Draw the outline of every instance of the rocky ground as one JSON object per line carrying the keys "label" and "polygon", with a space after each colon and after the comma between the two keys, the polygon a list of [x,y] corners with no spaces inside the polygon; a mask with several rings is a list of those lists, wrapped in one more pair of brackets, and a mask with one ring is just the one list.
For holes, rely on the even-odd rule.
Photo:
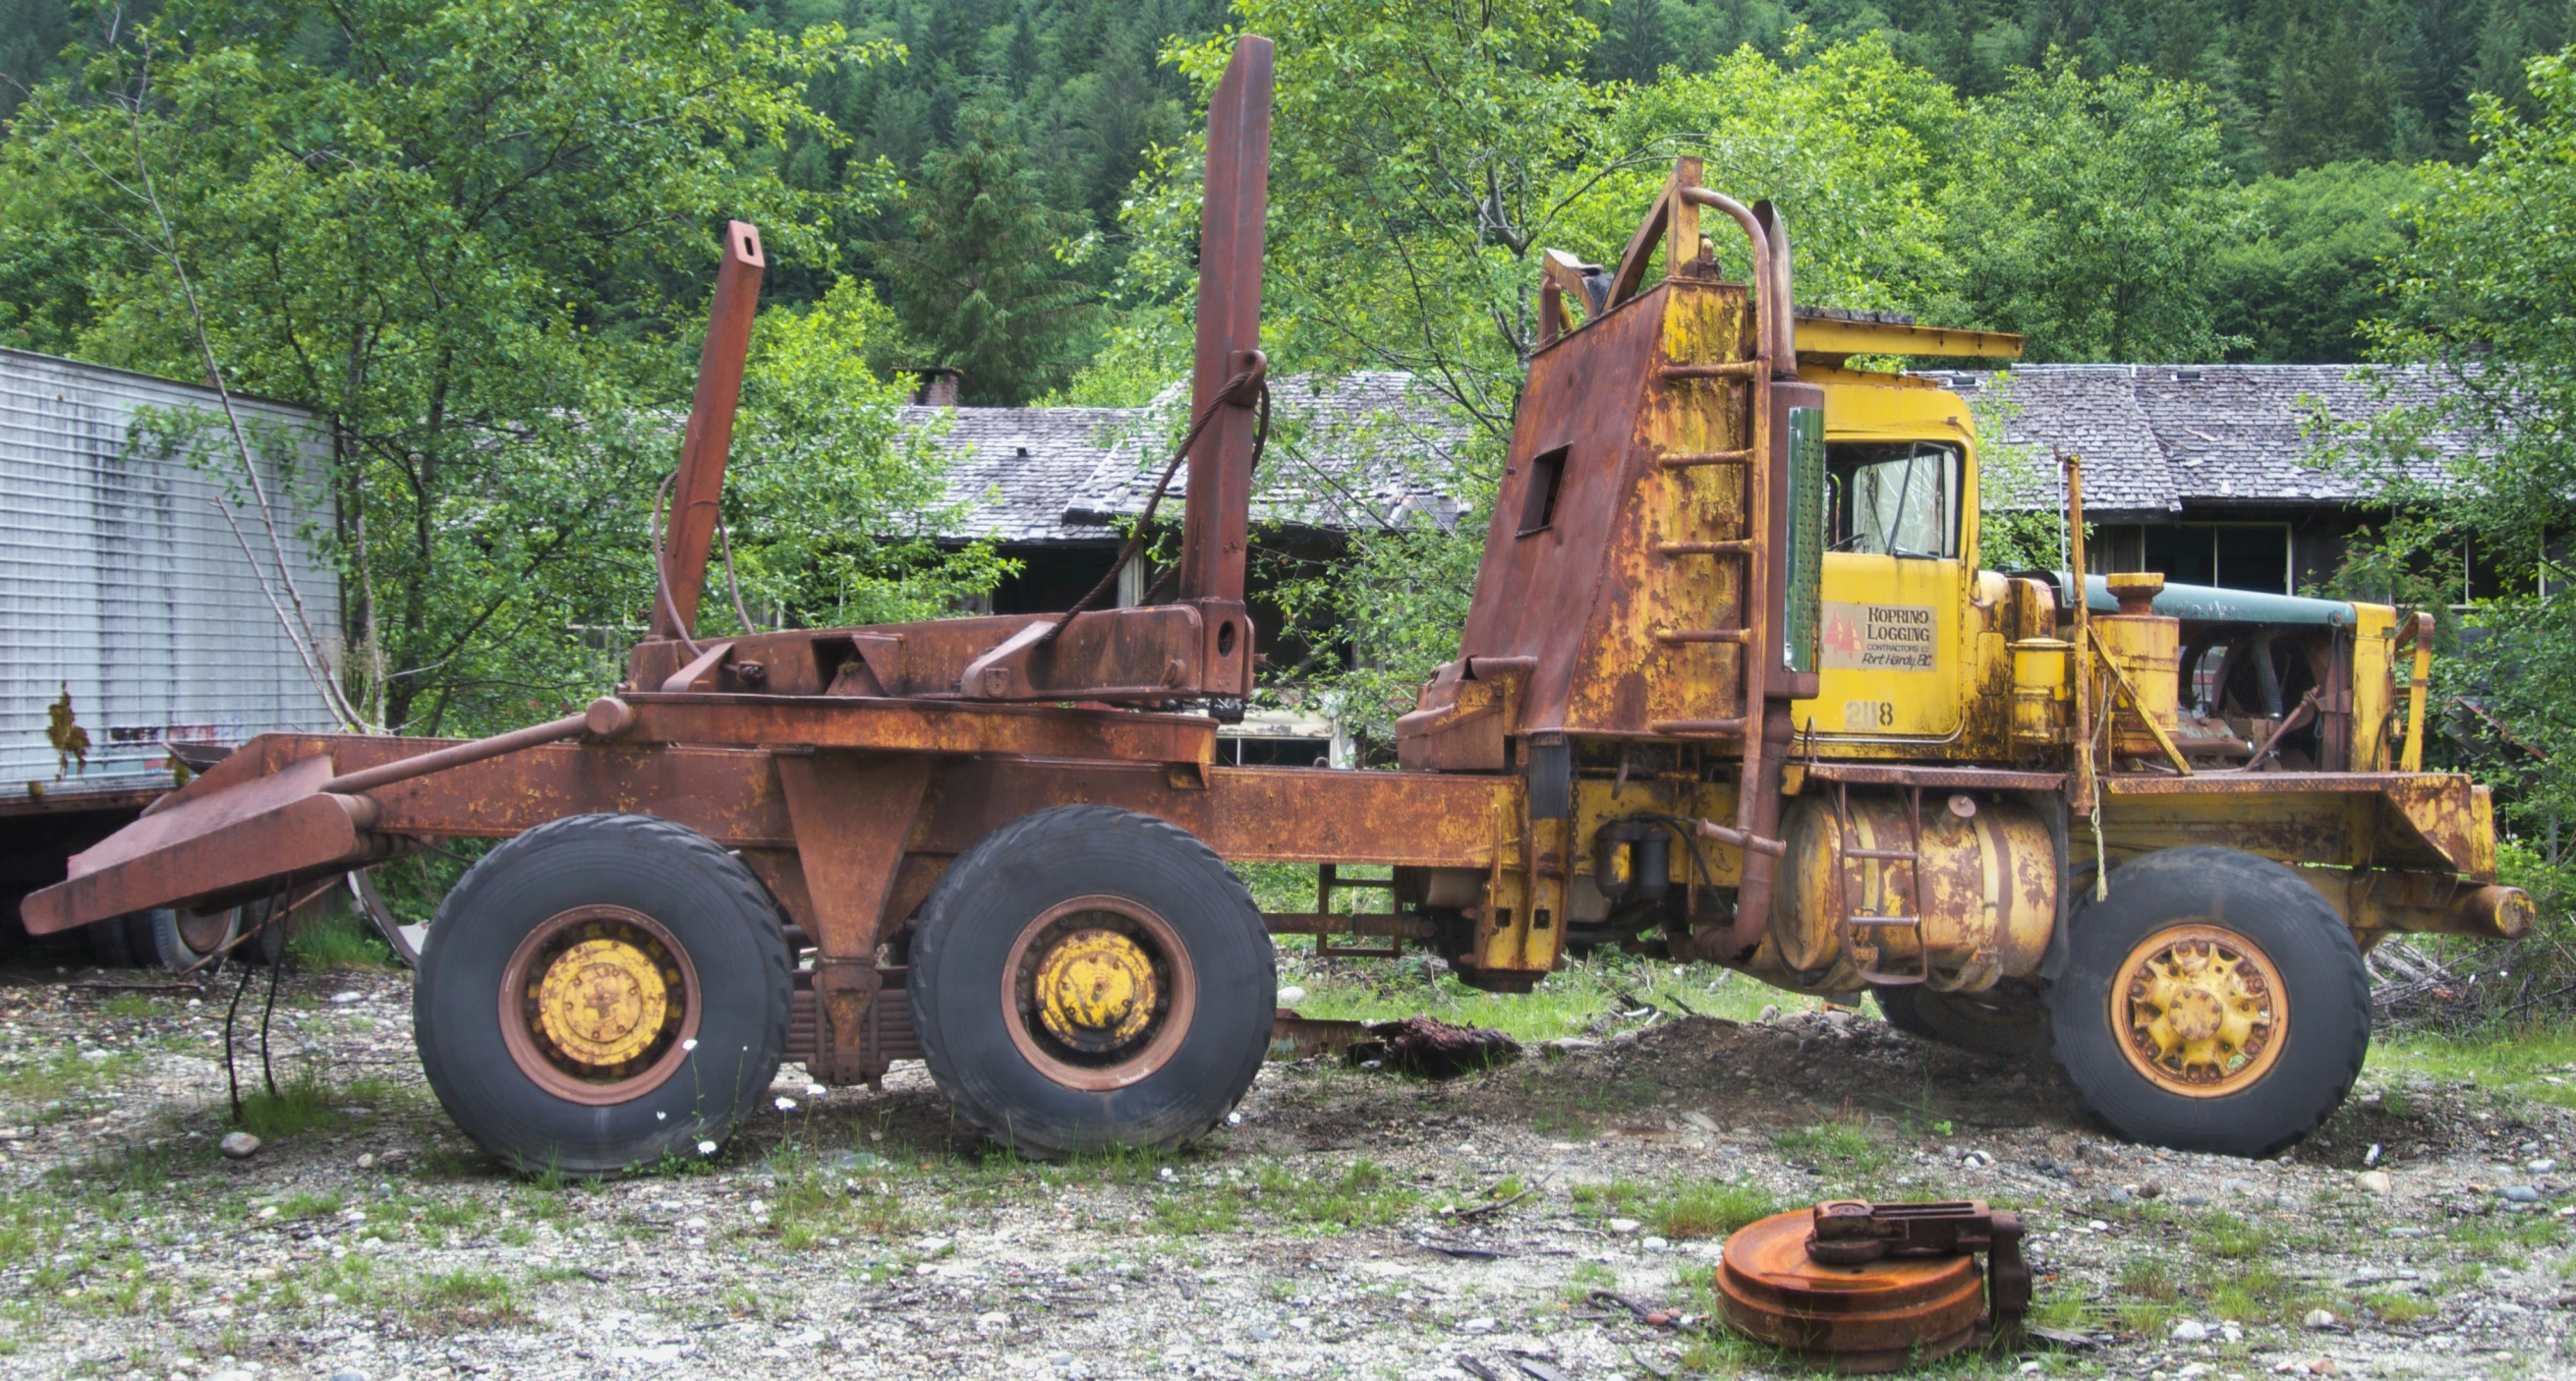
{"label": "rocky ground", "polygon": [[[1511,1067],[1436,1086],[1314,1061],[1269,1066],[1231,1128],[1188,1152],[1046,1166],[1009,1158],[954,1124],[918,1067],[899,1068],[884,1092],[811,1090],[791,1067],[771,1111],[713,1157],[602,1185],[528,1183],[480,1158],[427,1098],[410,1052],[407,978],[288,975],[270,1032],[281,1098],[252,1100],[260,1149],[237,1161],[217,1150],[232,1125],[217,1037],[231,990],[174,989],[154,975],[51,970],[0,974],[0,1373],[197,1378],[529,1376],[1465,1377],[1554,1378],[1787,1375],[1780,1359],[1710,1326],[1710,1276],[1725,1232],[1762,1213],[1836,1195],[1985,1198],[2024,1212],[2049,1342],[1930,1365],[1939,1374],[2438,1377],[2576,1375],[2568,1338],[2576,1157],[2568,1113],[2528,1092],[2433,1078],[2377,1056],[2356,1098],[2319,1138],[2282,1160],[2250,1163],[2115,1145],[2049,1072],[1987,1064],[1850,1014],[1608,1020],[1601,1040],[1560,1042]],[[1648,1325],[1620,1299],[1679,1321]]]}

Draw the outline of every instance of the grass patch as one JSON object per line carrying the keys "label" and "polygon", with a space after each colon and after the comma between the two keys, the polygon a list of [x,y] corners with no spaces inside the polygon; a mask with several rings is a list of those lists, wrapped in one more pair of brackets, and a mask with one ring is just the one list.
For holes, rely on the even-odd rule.
{"label": "grass patch", "polygon": [[1561,1079],[1541,1081],[1530,1088],[1532,1129],[1541,1134],[1583,1141],[1595,1135],[1601,1124],[1658,1104],[1665,1094],[1663,1088],[1645,1075],[1629,1075],[1614,1079],[1587,1081]]}
{"label": "grass patch", "polygon": [[2180,1279],[2172,1263],[2161,1257],[2132,1258],[2123,1264],[2120,1275],[2122,1292],[2134,1298],[2170,1304],[2179,1299],[2181,1292]]}
{"label": "grass patch", "polygon": [[1704,1239],[1724,1236],[1781,1210],[1781,1204],[1770,1192],[1758,1186],[1717,1181],[1684,1181],[1676,1184],[1646,1206],[1641,1218],[1654,1233],[1673,1240]]}
{"label": "grass patch", "polygon": [[[1611,949],[1598,950],[1545,976],[1529,994],[1494,994],[1470,988],[1445,971],[1426,966],[1417,953],[1395,960],[1319,959],[1303,938],[1279,941],[1280,983],[1306,989],[1295,1008],[1309,1018],[1376,1021],[1426,1014],[1451,1023],[1496,1028],[1528,1044],[1568,1036],[1595,1036],[1640,1025],[1645,1019],[1618,1016],[1643,1004],[1670,1018],[1693,1013],[1750,1021],[1768,1004],[1786,1011],[1819,1010],[1822,1002],[1775,989],[1710,965],[1674,965]],[[1234,864],[1264,911],[1308,912],[1315,908],[1315,869],[1308,864]],[[1336,909],[1384,907],[1383,893],[1360,893],[1338,896]]]}
{"label": "grass patch", "polygon": [[2428,1298],[2407,1292],[2388,1291],[2371,1294],[2362,1298],[2360,1305],[2381,1321],[2393,1325],[2413,1324],[2435,1317],[2441,1312],[2438,1303]]}
{"label": "grass patch", "polygon": [[158,1009],[155,1003],[143,993],[126,992],[113,995],[102,1006],[103,1011],[109,1015],[132,1019],[147,1018],[155,1015]]}
{"label": "grass patch", "polygon": [[277,1203],[280,1216],[289,1219],[302,1219],[323,1217],[339,1212],[343,1205],[342,1197],[335,1193],[317,1193],[298,1191],[288,1195]]}
{"label": "grass patch", "polygon": [[78,1048],[60,1048],[0,1068],[0,1098],[35,1104],[79,1099],[96,1092],[138,1070],[141,1057],[127,1052],[108,1053],[96,1058],[84,1056]]}
{"label": "grass patch", "polygon": [[296,928],[287,941],[287,951],[304,969],[378,971],[399,968],[399,963],[391,948],[351,910],[334,905],[313,923]]}
{"label": "grass patch", "polygon": [[2331,1306],[2327,1293],[2307,1285],[2267,1262],[2252,1262],[2219,1277],[2210,1288],[2209,1300],[2214,1311],[2222,1317],[2248,1322],[2296,1324],[2312,1309]]}
{"label": "grass patch", "polygon": [[812,1152],[790,1151],[770,1158],[777,1185],[770,1199],[769,1232],[791,1251],[837,1246],[858,1238],[884,1239],[910,1231],[917,1225],[903,1195],[896,1188],[894,1166],[881,1160],[866,1166],[841,1167],[821,1162]]}
{"label": "grass patch", "polygon": [[368,1076],[336,1085],[317,1071],[308,1070],[291,1075],[273,1095],[263,1088],[243,1096],[241,1126],[264,1140],[322,1131],[344,1130],[359,1121],[343,1109],[362,1106],[378,1112],[398,1095],[388,1082]]}
{"label": "grass patch", "polygon": [[489,1327],[521,1321],[525,1315],[509,1282],[495,1273],[458,1270],[429,1276],[422,1281],[407,1311],[418,1324],[451,1328]]}
{"label": "grass patch", "polygon": [[1771,1138],[1775,1147],[1794,1164],[1804,1165],[1839,1192],[1860,1193],[1886,1172],[1891,1162],[1890,1150],[1879,1142],[1865,1119],[1843,1118],[1809,1127],[1776,1133]]}
{"label": "grass patch", "polygon": [[1392,1183],[1386,1168],[1362,1156],[1336,1176],[1314,1176],[1274,1164],[1263,1169],[1256,1183],[1271,1214],[1287,1222],[1327,1228],[1389,1225],[1403,1216],[1419,1198],[1412,1189]]}
{"label": "grass patch", "polygon": [[2269,1229],[2228,1212],[2214,1212],[2203,1217],[2191,1226],[2192,1246],[2201,1254],[2224,1260],[2243,1260],[2274,1255],[2281,1245]]}
{"label": "grass patch", "polygon": [[1418,1205],[1421,1196],[1409,1186],[1397,1183],[1383,1166],[1363,1156],[1336,1171],[1269,1163],[1247,1176],[1232,1176],[1213,1185],[1173,1184],[1156,1188],[1145,1217],[1154,1230],[1174,1235],[1230,1231],[1253,1217],[1278,1225],[1333,1233],[1349,1228],[1388,1226],[1402,1219]]}
{"label": "grass patch", "polygon": [[2446,1081],[2469,1079],[2483,1089],[2508,1091],[2560,1107],[2576,1108],[2576,1024],[2561,1020],[2535,1020],[2496,1024],[2460,1033],[2399,1033],[2374,1040],[2365,1065],[2365,1076],[2380,1075],[2389,1085],[2383,1095],[2383,1110],[2394,1116],[2409,1116],[2403,1077],[2412,1074]]}

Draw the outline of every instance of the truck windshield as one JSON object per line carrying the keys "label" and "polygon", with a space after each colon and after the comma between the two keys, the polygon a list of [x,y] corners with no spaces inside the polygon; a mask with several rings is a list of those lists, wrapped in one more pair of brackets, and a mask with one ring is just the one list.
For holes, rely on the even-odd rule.
{"label": "truck windshield", "polygon": [[1835,551],[1914,558],[1956,557],[1961,456],[1957,446],[1929,441],[1834,444],[1827,448],[1832,486]]}

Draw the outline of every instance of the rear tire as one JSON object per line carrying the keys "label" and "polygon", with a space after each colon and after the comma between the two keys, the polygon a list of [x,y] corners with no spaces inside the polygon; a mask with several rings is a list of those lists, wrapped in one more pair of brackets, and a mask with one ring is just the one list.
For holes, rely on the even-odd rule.
{"label": "rear tire", "polygon": [[2065,1075],[2095,1113],[2130,1140],[2183,1150],[2253,1157],[2271,1156],[2303,1139],[2337,1108],[2361,1069],[2369,1041],[2370,1005],[2362,953],[2342,919],[2322,897],[2282,865],[2222,847],[2161,850],[2114,870],[2106,899],[2087,905],[2071,924],[2066,970],[2048,992],[2051,1035]]}
{"label": "rear tire", "polygon": [[722,1141],[764,1098],[779,1066],[788,1032],[791,984],[781,910],[748,868],[702,834],[647,816],[601,814],[559,819],[505,842],[476,864],[443,902],[433,925],[440,940],[423,954],[415,994],[415,1037],[427,1078],[451,1117],[478,1145],[521,1171],[591,1175],[632,1169],[667,1156],[695,1156],[699,1141]]}
{"label": "rear tire", "polygon": [[1889,1024],[1909,1034],[1984,1057],[2013,1062],[2032,1062],[2046,1059],[2050,1053],[2047,1012],[2025,986],[2006,980],[2011,985],[1976,993],[1936,991],[1920,985],[1873,985],[1872,992]]}
{"label": "rear tire", "polygon": [[1102,807],[1076,806],[1040,811],[993,832],[955,861],[924,904],[912,939],[909,981],[915,1028],[933,1077],[958,1113],[996,1139],[1030,1155],[1046,1157],[1117,1147],[1161,1147],[1187,1142],[1217,1126],[1248,1090],[1267,1051],[1276,1003],[1275,950],[1248,891],[1202,842],[1154,817]]}

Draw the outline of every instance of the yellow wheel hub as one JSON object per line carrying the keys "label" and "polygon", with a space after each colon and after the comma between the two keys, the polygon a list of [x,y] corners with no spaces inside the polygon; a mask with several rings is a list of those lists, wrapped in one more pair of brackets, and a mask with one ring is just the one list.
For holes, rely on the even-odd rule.
{"label": "yellow wheel hub", "polygon": [[2215,926],[2198,924],[2172,928],[2150,937],[2131,951],[2112,999],[2112,1015],[2130,1062],[2151,1080],[2172,1091],[2202,1098],[2234,1093],[2260,1079],[2277,1057],[2288,1030],[2287,998],[2273,978],[2268,957],[2239,934]]}
{"label": "yellow wheel hub", "polygon": [[623,1065],[647,1051],[663,1028],[677,974],[667,973],[648,950],[624,938],[590,938],[566,948],[546,970],[533,991],[538,1025],[557,1051],[577,1064],[603,1069]]}
{"label": "yellow wheel hub", "polygon": [[1056,1039],[1084,1053],[1097,1054],[1113,1051],[1141,1034],[1152,1020],[1161,999],[1151,957],[1134,939],[1115,930],[1083,929],[1066,936],[1044,955],[1034,979],[1034,997],[1040,1021]]}

